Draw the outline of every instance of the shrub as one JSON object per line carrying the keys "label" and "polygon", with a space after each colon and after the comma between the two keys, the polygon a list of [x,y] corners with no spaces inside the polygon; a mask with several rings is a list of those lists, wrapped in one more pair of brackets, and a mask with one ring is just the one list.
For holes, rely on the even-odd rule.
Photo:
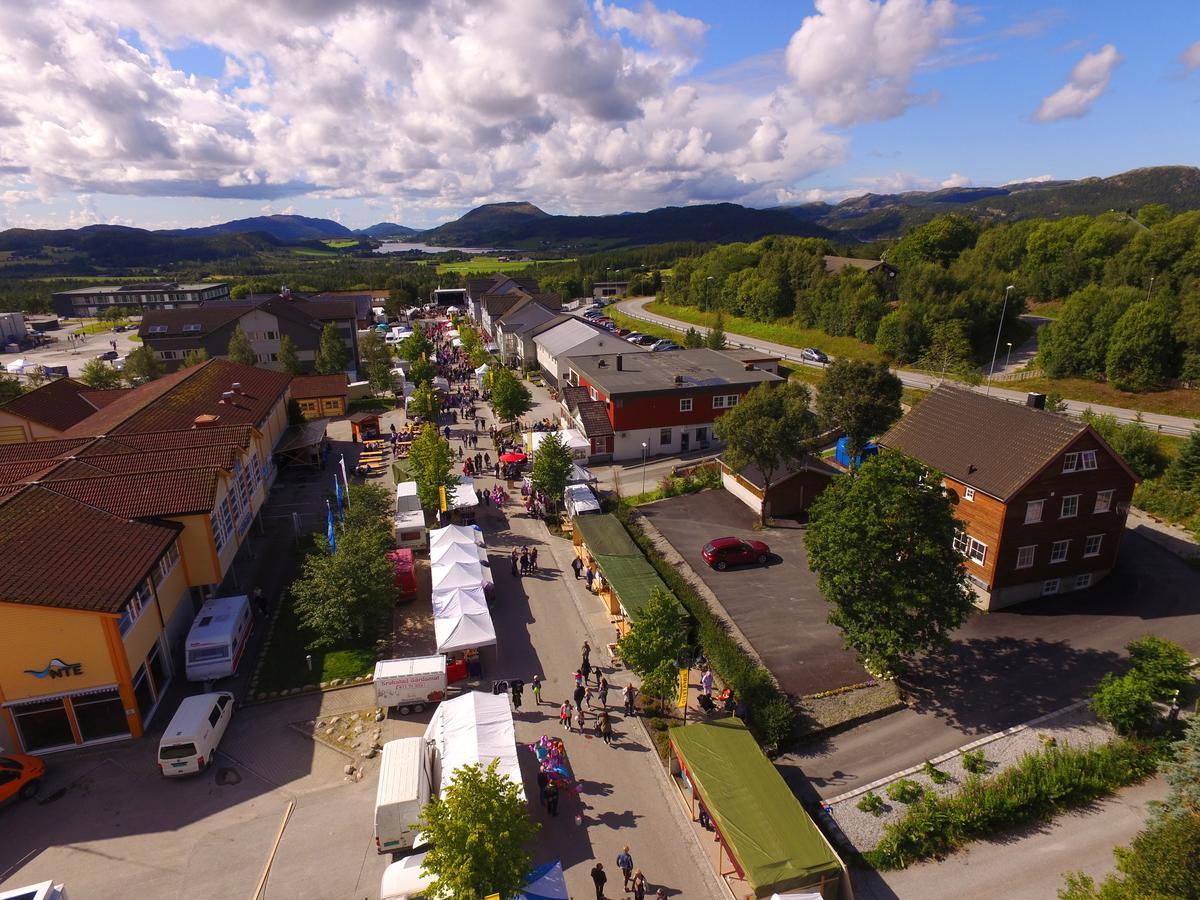
{"label": "shrub", "polygon": [[971,774],[981,775],[987,772],[987,761],[982,750],[975,751],[963,751],[960,753],[961,763],[965,771]]}
{"label": "shrub", "polygon": [[1081,872],[1069,873],[1066,877],[1067,886],[1058,892],[1060,900],[1140,900],[1144,898],[1200,898],[1200,853],[1195,852],[1200,843],[1200,815],[1192,813],[1155,822],[1135,837],[1130,848],[1115,848],[1117,873],[1109,874],[1098,887],[1091,877]]}
{"label": "shrub", "polygon": [[1139,735],[1149,733],[1161,718],[1154,705],[1154,694],[1150,684],[1135,671],[1122,676],[1117,676],[1111,673],[1106,674],[1092,694],[1090,706],[1093,711],[1122,735]]}
{"label": "shrub", "polygon": [[1151,635],[1139,639],[1127,645],[1132,665],[1132,671],[1148,685],[1155,700],[1167,702],[1172,699],[1175,691],[1185,689],[1191,681],[1190,668],[1191,656],[1183,647],[1169,640]]}
{"label": "shrub", "polygon": [[926,760],[923,766],[923,773],[936,785],[942,785],[950,781],[950,775],[936,767],[931,761]]}
{"label": "shrub", "polygon": [[857,802],[856,807],[861,811],[869,813],[877,817],[881,816],[884,812],[885,806],[883,799],[872,791],[869,791]]}
{"label": "shrub", "polygon": [[924,788],[918,783],[907,778],[903,778],[887,786],[886,793],[889,798],[895,801],[906,804],[914,804],[924,796]]}

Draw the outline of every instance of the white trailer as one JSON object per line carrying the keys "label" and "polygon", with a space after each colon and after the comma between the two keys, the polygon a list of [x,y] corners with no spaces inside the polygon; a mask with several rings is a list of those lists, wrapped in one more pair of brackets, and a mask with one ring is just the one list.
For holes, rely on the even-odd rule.
{"label": "white trailer", "polygon": [[430,800],[432,771],[431,751],[425,739],[420,736],[386,742],[383,747],[375,810],[375,840],[378,853],[403,851],[415,847],[420,811]]}
{"label": "white trailer", "polygon": [[432,656],[385,660],[377,662],[374,674],[376,705],[382,707],[396,707],[402,715],[422,712],[427,704],[438,703],[445,695],[447,683],[445,654]]}

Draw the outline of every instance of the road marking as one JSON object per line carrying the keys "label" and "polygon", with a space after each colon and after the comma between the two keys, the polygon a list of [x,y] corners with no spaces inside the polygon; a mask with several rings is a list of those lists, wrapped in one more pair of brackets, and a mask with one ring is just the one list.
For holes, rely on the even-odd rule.
{"label": "road marking", "polygon": [[259,900],[263,893],[273,861],[291,815],[295,807],[295,801],[289,801],[269,855],[251,900]]}

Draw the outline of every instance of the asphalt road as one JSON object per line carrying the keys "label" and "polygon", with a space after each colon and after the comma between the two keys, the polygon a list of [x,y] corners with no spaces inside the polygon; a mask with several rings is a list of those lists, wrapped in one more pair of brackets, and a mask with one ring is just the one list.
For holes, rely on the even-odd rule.
{"label": "asphalt road", "polygon": [[[1133,410],[1071,400],[1066,400],[1067,411],[1077,416],[1088,409],[1101,414],[1108,414],[1123,422],[1135,422],[1141,415],[1141,423],[1162,433],[1183,436],[1189,435],[1197,424],[1196,420],[1184,417],[1153,413],[1140,413]],[[616,305],[620,311],[633,318],[681,331],[691,327],[688,323],[647,312],[644,308],[654,297],[643,297],[622,301]],[[819,365],[802,361],[796,348],[726,331],[726,337],[730,342],[778,355],[791,363],[823,368]],[[942,380],[929,374],[900,369],[894,371],[905,386],[930,391]],[[990,395],[1018,403],[1025,403],[1027,393],[994,386],[990,389]],[[971,388],[982,393],[986,390],[986,386]],[[708,329],[696,326],[702,333]]]}
{"label": "asphalt road", "polygon": [[70,376],[78,376],[88,361],[113,348],[114,341],[117,353],[123,357],[142,345],[132,340],[137,331],[115,332],[109,331],[81,336],[81,341],[73,342],[68,340],[68,335],[74,334],[83,324],[76,322],[70,326],[46,333],[48,337],[57,338],[56,342],[37,348],[24,351],[17,354],[0,354],[0,361],[6,364],[22,358],[37,364],[49,366],[67,366]]}

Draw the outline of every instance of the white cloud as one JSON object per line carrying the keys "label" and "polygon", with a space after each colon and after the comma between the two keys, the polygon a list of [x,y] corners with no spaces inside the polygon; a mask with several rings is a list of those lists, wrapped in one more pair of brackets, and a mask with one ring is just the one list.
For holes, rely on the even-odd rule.
{"label": "white cloud", "polygon": [[939,182],[939,188],[955,188],[971,186],[973,183],[969,177],[956,172]]}
{"label": "white cloud", "polygon": [[[603,0],[467,0],[410,0],[402,5],[354,1],[224,0],[46,0],[30,7],[0,6],[0,173],[25,174],[43,202],[59,193],[236,199],[270,210],[291,196],[323,201],[369,201],[408,221],[448,218],[469,206],[500,199],[529,198],[555,211],[596,213],[708,200],[772,203],[804,178],[845,161],[849,141],[841,126],[899,115],[916,100],[914,73],[937,49],[957,17],[953,0],[818,0],[816,14],[805,19],[786,51],[787,68],[758,65],[753,78],[687,79],[705,39],[706,23],[647,2],[627,7]],[[212,49],[222,68],[219,77],[196,76],[172,67],[168,51],[199,42]],[[90,215],[84,207],[72,211],[72,222]]]}
{"label": "white cloud", "polygon": [[954,25],[958,11],[952,0],[892,0],[882,3],[871,0],[815,0],[817,14],[805,18],[799,30],[792,36],[787,51],[787,67],[798,89],[811,100],[818,118],[839,125],[894,117],[921,97],[910,92],[914,71],[935,50]]}
{"label": "white cloud", "polygon": [[1196,41],[1183,51],[1180,55],[1179,59],[1187,73],[1200,69],[1200,41]]}
{"label": "white cloud", "polygon": [[1003,186],[1028,183],[1041,183],[1055,180],[1054,176],[1050,174],[1043,174],[1037,176],[1015,179],[1004,183]]}
{"label": "white cloud", "polygon": [[1086,115],[1093,103],[1100,98],[1108,87],[1113,70],[1123,61],[1114,44],[1106,44],[1098,51],[1087,54],[1075,65],[1066,84],[1056,92],[1044,98],[1034,116],[1036,121],[1051,122],[1067,118],[1078,118]]}

